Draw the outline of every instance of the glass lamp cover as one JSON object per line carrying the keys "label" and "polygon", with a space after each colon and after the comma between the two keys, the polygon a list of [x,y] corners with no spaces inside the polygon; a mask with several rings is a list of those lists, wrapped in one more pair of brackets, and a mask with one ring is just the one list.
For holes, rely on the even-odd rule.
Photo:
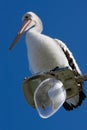
{"label": "glass lamp cover", "polygon": [[35,106],[40,116],[40,117],[45,118],[47,118],[51,116],[62,106],[66,99],[66,90],[65,90],[61,81],[57,80],[54,78],[49,78],[47,79],[40,83],[40,84],[36,89],[34,94],[34,98]]}

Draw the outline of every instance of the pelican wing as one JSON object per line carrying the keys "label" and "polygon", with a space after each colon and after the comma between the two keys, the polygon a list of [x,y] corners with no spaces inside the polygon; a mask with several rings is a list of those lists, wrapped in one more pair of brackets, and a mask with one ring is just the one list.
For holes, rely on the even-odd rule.
{"label": "pelican wing", "polygon": [[[66,101],[63,105],[66,110],[73,110],[73,108],[76,108],[81,105],[83,100],[84,100],[86,96],[83,90],[83,83],[82,82],[78,84],[80,90],[82,90],[78,93],[79,94],[67,100]],[[56,42],[62,49],[67,58],[69,65],[70,68],[74,71],[76,76],[82,75],[82,74],[73,56],[71,52],[65,44],[61,41],[57,39],[55,39]]]}

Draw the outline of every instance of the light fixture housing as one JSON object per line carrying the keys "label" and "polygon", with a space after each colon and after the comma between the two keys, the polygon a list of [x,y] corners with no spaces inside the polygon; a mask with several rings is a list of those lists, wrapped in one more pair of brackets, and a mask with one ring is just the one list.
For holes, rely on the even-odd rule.
{"label": "light fixture housing", "polygon": [[78,86],[80,81],[82,83],[87,80],[87,75],[84,75],[76,77],[74,71],[71,70],[67,67],[64,68],[58,69],[56,71],[44,72],[38,73],[32,76],[33,77],[26,78],[23,82],[23,89],[24,95],[26,99],[29,104],[30,105],[34,108],[36,108],[39,114],[42,118],[47,118],[54,114],[62,105],[64,102],[73,97],[79,94],[80,90]]}

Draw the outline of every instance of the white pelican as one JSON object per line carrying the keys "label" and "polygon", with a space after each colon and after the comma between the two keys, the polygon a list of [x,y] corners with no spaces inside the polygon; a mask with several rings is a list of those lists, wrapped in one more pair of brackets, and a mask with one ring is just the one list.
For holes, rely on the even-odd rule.
{"label": "white pelican", "polygon": [[[61,41],[57,39],[54,39],[41,33],[43,29],[43,27],[42,23],[40,19],[35,13],[31,12],[27,12],[23,17],[23,24],[21,28],[13,42],[9,49],[11,50],[13,47],[24,33],[27,31],[26,40],[27,49],[28,55],[29,65],[32,72],[35,73],[39,72],[55,70],[56,67],[63,68],[68,66],[70,69],[75,71],[76,75],[76,76],[81,75],[81,72],[72,54],[65,44]],[[81,90],[78,95],[66,101],[63,106],[67,110],[73,110],[71,109],[76,108],[81,105],[82,101],[84,100],[86,96],[85,96],[82,83],[79,83],[79,87]]]}

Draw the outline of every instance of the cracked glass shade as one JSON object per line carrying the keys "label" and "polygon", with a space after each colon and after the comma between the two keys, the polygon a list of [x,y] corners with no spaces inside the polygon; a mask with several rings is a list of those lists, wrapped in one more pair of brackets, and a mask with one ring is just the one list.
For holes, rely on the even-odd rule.
{"label": "cracked glass shade", "polygon": [[49,78],[47,79],[40,83],[40,84],[36,89],[34,94],[34,98],[35,106],[40,116],[40,117],[45,118],[47,118],[51,116],[62,106],[66,99],[66,91],[63,86],[62,82],[53,78]]}

